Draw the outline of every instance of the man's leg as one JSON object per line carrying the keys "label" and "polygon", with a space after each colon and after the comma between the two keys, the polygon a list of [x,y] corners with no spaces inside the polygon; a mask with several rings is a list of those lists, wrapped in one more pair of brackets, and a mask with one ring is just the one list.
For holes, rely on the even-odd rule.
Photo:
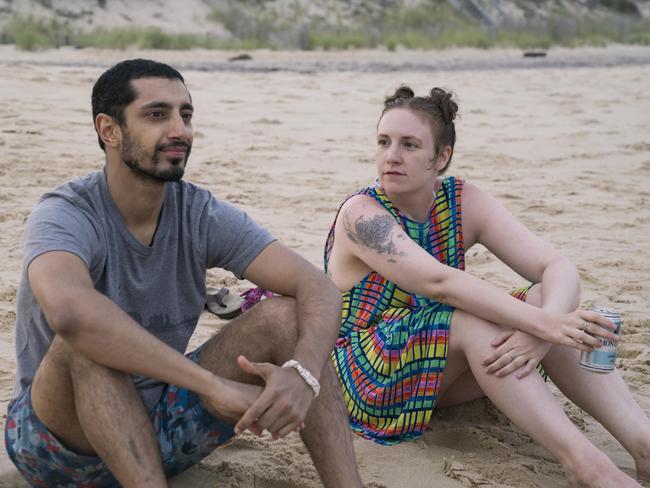
{"label": "man's leg", "polygon": [[57,336],[52,343],[37,372],[31,387],[32,401],[35,413],[42,423],[69,449],[80,454],[89,456],[98,455],[121,485],[127,487],[162,487],[166,485],[158,444],[151,422],[129,375],[101,366],[75,351],[63,340]]}
{"label": "man's leg", "polygon": [[[199,363],[203,367],[219,375],[236,381],[259,384],[259,378],[246,373],[237,365],[237,357],[242,354],[252,361],[280,364],[292,358],[298,339],[298,328],[295,301],[289,298],[272,298],[262,301],[245,314],[230,323],[203,346]],[[301,435],[325,487],[362,487],[358,473],[346,414],[337,378],[329,361],[320,375],[321,393],[310,406]]]}

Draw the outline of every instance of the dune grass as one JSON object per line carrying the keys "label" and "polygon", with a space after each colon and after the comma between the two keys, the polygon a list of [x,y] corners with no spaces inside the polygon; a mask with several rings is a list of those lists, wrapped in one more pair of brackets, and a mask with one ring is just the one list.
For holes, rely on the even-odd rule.
{"label": "dune grass", "polygon": [[15,16],[7,25],[2,37],[6,43],[14,43],[19,49],[28,50],[35,50],[60,47],[66,45],[80,48],[89,47],[112,49],[125,49],[131,47],[146,49],[160,49],[179,50],[195,48],[222,49],[237,49],[248,46],[237,41],[221,40],[213,37],[190,34],[177,34],[169,33],[155,27],[139,28],[133,27],[111,28],[100,28],[90,31],[80,31],[72,29],[67,25],[51,20],[46,20],[28,16]]}
{"label": "dune grass", "polygon": [[64,23],[27,16],[15,16],[0,35],[4,43],[14,43],[19,49],[34,50],[68,46],[120,49],[130,47],[160,49],[186,49],[197,48],[238,50],[259,48],[337,50],[382,47],[392,51],[399,48],[420,49],[459,47],[489,48],[494,47],[512,47],[524,49],[547,48],[556,45],[565,46],[602,45],[610,43],[626,43],[650,45],[650,21],[622,14],[615,14],[597,19],[572,18],[561,11],[546,20],[491,28],[469,20],[445,3],[429,3],[409,8],[387,8],[371,14],[361,14],[351,20],[342,15],[338,22],[309,19],[299,10],[283,15],[262,9],[246,9],[243,2],[229,2],[225,8],[213,9],[209,19],[223,25],[232,35],[228,38],[190,34],[175,34],[151,27],[100,28],[86,32],[74,30]]}

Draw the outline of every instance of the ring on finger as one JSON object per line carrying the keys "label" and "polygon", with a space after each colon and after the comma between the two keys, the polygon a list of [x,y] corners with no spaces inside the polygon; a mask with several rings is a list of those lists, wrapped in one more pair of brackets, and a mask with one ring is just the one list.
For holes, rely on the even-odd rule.
{"label": "ring on finger", "polygon": [[584,331],[587,331],[589,327],[589,323],[587,321],[583,321],[581,325],[580,329]]}

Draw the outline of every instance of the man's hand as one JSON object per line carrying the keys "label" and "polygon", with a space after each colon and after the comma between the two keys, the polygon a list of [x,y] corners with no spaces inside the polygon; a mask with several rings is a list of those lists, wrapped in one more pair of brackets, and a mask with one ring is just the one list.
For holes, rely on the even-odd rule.
{"label": "man's hand", "polygon": [[524,332],[512,329],[514,330],[502,332],[491,342],[491,346],[495,348],[494,352],[485,359],[482,364],[486,367],[486,372],[498,376],[505,376],[513,372],[518,371],[516,376],[519,380],[531,373],[542,360],[551,348],[551,344],[543,340]]}
{"label": "man's hand", "polygon": [[260,436],[262,430],[268,430],[276,440],[294,431],[299,431],[304,425],[304,420],[313,399],[313,392],[294,368],[284,368],[268,363],[255,363],[251,362],[243,356],[239,356],[238,363],[241,368],[248,373],[261,377],[265,381],[265,386],[261,394],[239,420],[235,427],[235,432],[240,433],[248,429]]}
{"label": "man's hand", "polygon": [[[262,392],[262,387],[230,380],[223,378],[218,378],[218,393],[213,396],[208,396],[208,401],[210,405],[220,416],[233,421],[238,421],[242,416],[254,403],[258,398]],[[248,428],[259,435],[262,431],[253,424]]]}

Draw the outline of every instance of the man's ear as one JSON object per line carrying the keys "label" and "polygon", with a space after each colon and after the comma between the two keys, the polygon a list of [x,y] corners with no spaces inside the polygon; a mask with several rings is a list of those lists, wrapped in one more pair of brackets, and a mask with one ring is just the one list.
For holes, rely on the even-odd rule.
{"label": "man's ear", "polygon": [[95,128],[98,135],[107,147],[116,147],[121,144],[122,136],[121,126],[110,116],[100,112],[95,119]]}

